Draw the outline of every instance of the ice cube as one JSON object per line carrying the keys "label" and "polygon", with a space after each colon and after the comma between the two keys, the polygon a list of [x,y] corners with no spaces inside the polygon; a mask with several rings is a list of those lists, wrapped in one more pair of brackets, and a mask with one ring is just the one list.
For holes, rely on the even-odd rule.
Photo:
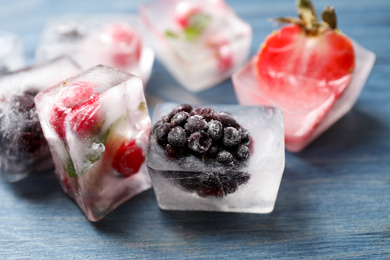
{"label": "ice cube", "polygon": [[355,69],[353,73],[352,80],[339,98],[335,100],[331,95],[326,98],[320,97],[316,100],[310,98],[310,104],[299,105],[293,97],[280,93],[279,97],[275,97],[267,94],[257,79],[255,68],[257,58],[253,57],[245,67],[233,75],[233,82],[236,94],[240,104],[247,105],[269,105],[278,106],[283,112],[284,117],[286,148],[287,150],[295,152],[303,149],[349,111],[356,102],[375,62],[375,54],[353,41],[353,45],[355,52]]}
{"label": "ice cube", "polygon": [[148,41],[152,43],[157,56],[171,74],[175,77],[178,82],[191,91],[200,91],[211,87],[230,77],[232,73],[241,67],[248,58],[252,36],[251,26],[240,20],[231,8],[222,0],[160,0],[140,5],[141,18],[147,28]]}
{"label": "ice cube", "polygon": [[[168,210],[191,210],[214,211],[260,213],[268,213],[273,210],[282,176],[285,162],[283,120],[281,111],[275,107],[265,106],[211,105],[211,110],[203,108],[190,110],[182,106],[170,113],[177,104],[167,103],[156,106],[153,118],[153,131],[150,137],[147,158],[147,165],[157,199],[160,208]],[[172,126],[186,129],[188,139],[188,144],[180,146],[180,131],[172,130]],[[240,140],[235,144],[236,137]],[[246,158],[248,150],[250,155]],[[207,122],[206,128],[203,122]],[[223,111],[228,113],[217,113]]]}
{"label": "ice cube", "polygon": [[38,113],[44,134],[49,144],[51,153],[54,160],[57,176],[65,192],[76,201],[90,221],[96,221],[102,218],[126,200],[151,187],[150,179],[144,162],[150,129],[150,119],[145,99],[141,80],[134,75],[105,66],[99,65],[71,78],[65,80],[59,84],[37,95],[35,99]]}
{"label": "ice cube", "polygon": [[59,82],[64,78],[68,77],[80,71],[79,67],[72,61],[67,58],[57,58],[57,59],[31,67],[8,73],[0,76],[0,166],[1,172],[7,181],[13,182],[24,178],[30,173],[36,172],[47,169],[53,166],[48,145],[44,138],[35,107],[34,98],[37,93],[46,89]]}
{"label": "ice cube", "polygon": [[58,16],[47,24],[42,34],[40,43],[37,50],[36,55],[37,60],[45,60],[65,54],[69,55],[81,65],[83,69],[88,69],[93,66],[101,64],[129,72],[141,77],[144,83],[149,79],[154,59],[154,53],[152,49],[146,46],[141,34],[142,30],[138,17],[134,15],[110,14],[69,14],[67,15]]}
{"label": "ice cube", "polygon": [[24,59],[22,45],[20,39],[15,35],[11,33],[3,31],[0,31],[0,74],[10,71],[18,69],[24,66]]}

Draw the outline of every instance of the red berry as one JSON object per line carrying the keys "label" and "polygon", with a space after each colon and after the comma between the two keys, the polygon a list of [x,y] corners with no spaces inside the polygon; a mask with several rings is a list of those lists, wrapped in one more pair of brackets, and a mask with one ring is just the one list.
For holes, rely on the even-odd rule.
{"label": "red berry", "polygon": [[[61,98],[56,106],[52,109],[49,121],[55,131],[61,139],[65,139],[65,120],[68,115],[72,114],[75,118],[76,114],[81,114],[77,118],[87,124],[84,128],[80,129],[82,133],[84,129],[91,129],[92,121],[87,118],[81,117],[85,113],[80,113],[80,111],[85,111],[94,112],[93,115],[96,115],[96,107],[87,109],[90,99],[94,101],[91,102],[97,104],[98,94],[94,90],[94,86],[89,83],[85,82],[79,82],[67,87],[61,94]],[[87,106],[83,106],[84,102]],[[75,127],[76,130],[79,127]]]}
{"label": "red berry", "polygon": [[108,44],[110,49],[112,62],[115,67],[126,70],[131,66],[138,64],[141,56],[141,38],[138,32],[129,26],[124,24],[113,24],[105,28],[101,36],[103,41]]}
{"label": "red berry", "polygon": [[[278,105],[283,111],[285,120],[285,126],[286,142],[300,142],[309,136],[326,115],[351,81],[355,63],[355,55],[351,41],[336,28],[334,10],[326,9],[323,16],[328,21],[324,22],[319,22],[312,11],[312,7],[308,8],[307,5],[299,5],[300,18],[280,18],[282,22],[292,22],[266,38],[259,52],[256,67],[260,90],[274,105]],[[334,19],[327,19],[330,15]]]}
{"label": "red berry", "polygon": [[191,16],[197,14],[201,12],[201,10],[200,6],[195,5],[191,3],[187,2],[183,1],[185,2],[180,2],[176,7],[174,15],[174,19],[175,19],[177,24],[182,28],[186,28],[190,25],[189,22]]}
{"label": "red berry", "polygon": [[70,119],[69,123],[72,131],[78,135],[84,137],[93,131],[98,129],[99,124],[99,120],[101,117],[98,112],[99,112],[100,108],[99,100],[99,96],[95,96],[84,103],[73,108],[70,114]]}
{"label": "red berry", "polygon": [[138,146],[136,144],[135,140],[127,140],[121,145],[114,156],[112,166],[116,171],[120,173],[126,177],[132,176],[138,172],[144,160],[143,154],[142,153],[142,149]]}

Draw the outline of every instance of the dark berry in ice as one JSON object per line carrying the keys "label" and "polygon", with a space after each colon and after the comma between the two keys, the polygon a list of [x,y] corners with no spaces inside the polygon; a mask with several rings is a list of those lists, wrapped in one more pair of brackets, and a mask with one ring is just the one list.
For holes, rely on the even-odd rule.
{"label": "dark berry in ice", "polygon": [[207,107],[192,107],[188,105],[180,105],[174,109],[155,124],[153,132],[155,140],[160,144],[165,151],[167,158],[178,160],[178,165],[202,164],[209,165],[213,172],[195,172],[191,171],[165,172],[166,177],[174,180],[189,192],[195,192],[200,196],[204,197],[209,196],[222,197],[236,191],[240,185],[246,183],[250,177],[248,173],[240,171],[245,165],[246,161],[250,154],[250,151],[247,145],[250,141],[250,135],[247,129],[239,125],[231,114],[224,112],[216,112],[212,109]]}
{"label": "dark berry in ice", "polygon": [[176,179],[181,186],[186,190],[190,192],[196,192],[199,196],[204,197],[211,196],[218,197],[222,197],[235,192],[240,185],[244,184],[248,181],[250,177],[248,173],[232,170],[231,171],[217,172],[199,172],[195,173],[191,172],[170,172],[172,173],[165,172],[168,174],[174,174],[174,176],[166,176],[169,178]]}
{"label": "dark berry in ice", "polygon": [[[0,113],[0,124],[1,128],[0,139],[0,153],[9,156],[17,156],[21,160],[20,156],[27,156],[26,153],[31,154],[39,151],[42,146],[47,144],[43,134],[36,110],[34,99],[35,95],[39,92],[33,89],[26,91],[20,95],[17,95],[10,98],[9,110],[7,114]],[[11,121],[15,125],[11,126],[7,126],[7,121]]]}
{"label": "dark berry in ice", "polygon": [[169,156],[174,158],[178,156],[178,154],[176,150],[169,144],[166,144],[164,148],[165,148],[165,150]]}
{"label": "dark berry in ice", "polygon": [[130,177],[138,172],[144,160],[144,157],[142,153],[142,149],[136,144],[135,140],[126,140],[120,147],[115,154],[113,159],[112,166],[116,171],[120,173],[125,177]]}
{"label": "dark berry in ice", "polygon": [[248,158],[250,153],[248,146],[244,145],[240,145],[237,150],[236,153],[236,157],[239,159],[243,160]]}
{"label": "dark berry in ice", "polygon": [[170,112],[165,116],[163,117],[163,121],[167,122],[171,122],[170,121],[173,116],[179,112],[184,111],[188,113],[192,110],[192,106],[187,104],[182,104],[176,107]]}
{"label": "dark berry in ice", "polygon": [[223,145],[225,145],[227,147],[233,147],[238,146],[241,142],[241,136],[239,131],[233,127],[226,127],[225,129],[224,127],[223,141],[222,139]]}
{"label": "dark berry in ice", "polygon": [[196,115],[200,116],[204,119],[208,121],[215,118],[214,115],[214,110],[208,107],[197,107],[193,108],[190,114],[192,116]]}
{"label": "dark berry in ice", "polygon": [[181,111],[177,113],[171,118],[170,126],[171,124],[171,127],[182,126],[186,123],[187,118],[189,117],[189,113],[184,111]]}
{"label": "dark berry in ice", "polygon": [[206,133],[202,131],[198,131],[190,135],[188,143],[188,147],[193,151],[199,153],[205,153],[210,147],[212,143],[212,140],[210,136]]}
{"label": "dark berry in ice", "polygon": [[169,123],[162,123],[162,124],[154,128],[154,134],[156,137],[158,141],[162,142],[166,142],[166,138],[171,128]]}
{"label": "dark berry in ice", "polygon": [[240,127],[241,141],[243,143],[249,143],[250,141],[250,135],[249,130],[243,127]]}
{"label": "dark berry in ice", "polygon": [[185,131],[186,129],[189,133],[193,133],[199,131],[206,131],[208,127],[207,122],[199,116],[190,116],[187,121],[188,122],[184,125]]}
{"label": "dark berry in ice", "polygon": [[224,150],[222,151],[221,151],[217,154],[216,159],[220,162],[225,164],[229,164],[229,163],[233,162],[234,158],[232,154],[229,152],[225,150]]}
{"label": "dark berry in ice", "polygon": [[213,140],[216,141],[220,140],[222,136],[223,132],[223,126],[220,122],[215,120],[211,120],[208,124],[208,133]]}
{"label": "dark berry in ice", "polygon": [[237,123],[234,117],[230,113],[224,112],[217,112],[215,115],[217,120],[221,122],[224,126],[236,126],[237,124]]}
{"label": "dark berry in ice", "polygon": [[219,146],[218,145],[214,145],[212,146],[211,146],[207,152],[207,155],[212,158],[215,158],[220,150]]}
{"label": "dark berry in ice", "polygon": [[186,145],[187,141],[187,136],[185,131],[182,127],[178,126],[170,130],[167,140],[168,140],[168,143],[174,147],[183,147]]}

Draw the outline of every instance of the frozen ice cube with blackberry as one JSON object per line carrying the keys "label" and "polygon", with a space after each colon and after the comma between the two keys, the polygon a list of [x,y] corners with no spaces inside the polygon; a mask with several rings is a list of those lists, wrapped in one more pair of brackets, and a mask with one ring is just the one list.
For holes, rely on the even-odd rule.
{"label": "frozen ice cube with blackberry", "polygon": [[264,213],[271,212],[274,206],[284,168],[284,145],[283,118],[280,110],[273,107],[243,107],[235,105],[194,106],[165,103],[156,106],[153,118],[153,128],[150,136],[147,160],[147,165],[160,208],[171,210],[195,210],[241,212]]}
{"label": "frozen ice cube with blackberry", "polygon": [[239,19],[232,9],[222,0],[160,0],[140,5],[141,18],[148,30],[146,30],[148,41],[152,43],[157,56],[167,69],[176,79],[182,85],[191,91],[200,91],[211,87],[230,77],[232,73],[241,67],[248,57],[251,43],[252,33],[250,25]]}
{"label": "frozen ice cube with blackberry", "polygon": [[154,53],[151,48],[147,47],[142,39],[142,30],[137,16],[133,15],[109,14],[71,14],[58,16],[47,24],[42,34],[40,43],[37,50],[36,55],[37,60],[44,60],[65,54],[70,56],[74,59],[81,65],[83,69],[88,69],[93,66],[101,64],[129,72],[138,76],[146,83],[150,75],[154,59]]}
{"label": "frozen ice cube with blackberry", "polygon": [[8,32],[0,31],[0,74],[7,73],[5,72],[11,71],[22,68],[24,65],[24,58],[22,44],[18,36]]}
{"label": "frozen ice cube with blackberry", "polygon": [[41,127],[35,107],[34,98],[37,93],[46,89],[59,82],[64,78],[71,76],[80,71],[77,65],[67,58],[60,58],[42,64],[5,74],[0,77],[0,166],[1,172],[7,181],[14,182],[22,179],[30,173],[38,172],[49,168],[53,166],[48,145],[43,135]]}
{"label": "frozen ice cube with blackberry", "polygon": [[134,75],[108,67],[100,65],[92,68],[76,76],[65,80],[59,84],[37,95],[35,99],[38,112],[44,134],[49,144],[54,161],[57,175],[65,192],[76,201],[90,221],[98,221],[122,203],[130,198],[151,187],[151,183],[144,160],[147,149],[150,127],[150,119],[144,95],[142,81]]}

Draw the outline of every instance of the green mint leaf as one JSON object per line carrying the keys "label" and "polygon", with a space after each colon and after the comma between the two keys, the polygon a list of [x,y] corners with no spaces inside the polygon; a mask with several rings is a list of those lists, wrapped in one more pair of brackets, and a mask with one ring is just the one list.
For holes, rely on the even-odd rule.
{"label": "green mint leaf", "polygon": [[166,30],[165,33],[166,36],[172,38],[178,38],[178,35],[175,33],[169,30]]}
{"label": "green mint leaf", "polygon": [[69,156],[68,159],[66,161],[66,167],[65,171],[66,171],[70,178],[72,178],[76,176],[77,176],[73,162],[71,158]]}
{"label": "green mint leaf", "polygon": [[200,34],[199,30],[195,29],[191,27],[186,27],[184,31],[185,39],[189,41],[196,41],[197,39],[200,35]]}
{"label": "green mint leaf", "polygon": [[104,144],[104,146],[107,142],[107,139],[109,134],[111,130],[112,124],[101,137],[100,135],[99,141],[100,139],[100,142]]}

